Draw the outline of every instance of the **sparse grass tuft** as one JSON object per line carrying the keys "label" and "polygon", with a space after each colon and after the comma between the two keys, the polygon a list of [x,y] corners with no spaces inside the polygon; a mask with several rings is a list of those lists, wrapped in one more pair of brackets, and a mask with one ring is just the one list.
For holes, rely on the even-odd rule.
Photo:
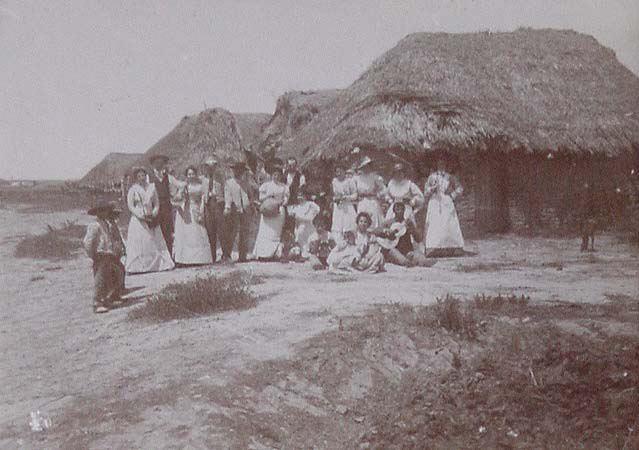
{"label": "sparse grass tuft", "polygon": [[478,322],[475,316],[474,310],[468,305],[462,305],[462,301],[453,296],[448,293],[444,299],[437,298],[437,302],[434,306],[436,319],[438,324],[445,329],[465,339],[472,340],[477,339],[478,333]]}
{"label": "sparse grass tuft", "polygon": [[129,312],[128,316],[129,320],[138,320],[157,323],[179,319],[186,319],[235,310],[244,310],[256,307],[257,301],[251,289],[253,283],[252,278],[244,272],[235,272],[223,277],[210,275],[185,282],[169,284],[158,293],[150,297],[144,305]]}
{"label": "sparse grass tuft", "polygon": [[74,252],[81,247],[81,239],[86,228],[71,221],[67,221],[58,228],[47,224],[47,230],[44,234],[36,235],[29,235],[23,238],[17,245],[14,251],[14,256],[18,258],[51,259],[67,259],[72,257]]}
{"label": "sparse grass tuft", "polygon": [[525,295],[517,296],[513,294],[504,296],[500,294],[494,296],[482,294],[474,295],[473,302],[473,307],[486,311],[499,311],[505,308],[522,308],[528,306],[531,297]]}

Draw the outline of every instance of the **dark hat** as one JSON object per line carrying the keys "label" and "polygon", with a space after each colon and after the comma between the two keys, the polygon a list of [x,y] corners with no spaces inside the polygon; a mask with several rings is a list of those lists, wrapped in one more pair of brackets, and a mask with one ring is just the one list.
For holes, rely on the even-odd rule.
{"label": "dark hat", "polygon": [[161,154],[158,154],[150,156],[149,160],[152,165],[155,161],[160,160],[167,162],[169,161],[169,157],[165,155]]}
{"label": "dark hat", "polygon": [[131,168],[131,174],[135,176],[139,172],[141,171],[145,173],[145,174],[148,173],[146,168],[145,168],[141,166],[135,166]]}
{"label": "dark hat", "polygon": [[247,169],[247,167],[246,163],[242,162],[238,162],[231,165],[231,169],[235,171],[243,171]]}
{"label": "dark hat", "polygon": [[100,214],[119,214],[121,211],[115,207],[112,203],[99,203],[99,204],[89,209],[87,212],[88,215],[96,216]]}

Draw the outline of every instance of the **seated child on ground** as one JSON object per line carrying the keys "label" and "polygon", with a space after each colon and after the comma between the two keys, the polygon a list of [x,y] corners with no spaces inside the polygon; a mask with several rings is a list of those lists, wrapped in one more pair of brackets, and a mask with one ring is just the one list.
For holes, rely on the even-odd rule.
{"label": "seated child on ground", "polygon": [[329,221],[324,217],[320,217],[317,221],[317,229],[315,233],[309,237],[308,252],[308,260],[314,270],[320,270],[328,268],[328,264],[327,259],[332,250],[336,247],[336,243],[330,233],[330,228]]}
{"label": "seated child on ground", "polygon": [[353,270],[354,266],[361,257],[356,244],[356,237],[355,232],[350,230],[343,233],[342,237],[337,244],[331,251],[327,258],[327,263],[331,271],[349,271]]}

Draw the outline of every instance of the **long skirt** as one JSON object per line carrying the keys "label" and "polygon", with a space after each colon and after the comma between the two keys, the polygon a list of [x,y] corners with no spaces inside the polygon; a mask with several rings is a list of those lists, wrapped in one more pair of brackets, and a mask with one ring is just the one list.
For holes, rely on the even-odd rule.
{"label": "long skirt", "polygon": [[459,222],[453,201],[449,195],[435,195],[428,201],[428,206],[425,225],[425,246],[426,252],[435,249],[458,249],[463,248],[464,242]]}
{"label": "long skirt", "polygon": [[357,211],[358,213],[363,212],[367,212],[371,217],[372,222],[371,229],[375,229],[381,226],[384,220],[384,216],[380,202],[375,198],[363,198],[358,202]]}
{"label": "long skirt", "polygon": [[256,258],[272,258],[280,255],[282,250],[281,239],[282,231],[285,219],[285,214],[283,208],[281,208],[279,214],[273,217],[266,217],[261,214],[259,228],[256,240],[254,253]]}
{"label": "long skirt", "polygon": [[339,204],[334,203],[333,208],[333,212],[331,232],[336,240],[341,237],[345,231],[354,231],[356,228],[356,218],[357,214],[354,206],[352,202],[343,202]]}
{"label": "long skirt", "polygon": [[182,264],[211,264],[213,261],[210,244],[206,228],[203,224],[199,223],[193,219],[193,215],[188,210],[185,214],[178,211],[175,220],[173,251],[174,262]]}
{"label": "long skirt", "polygon": [[356,247],[353,245],[349,245],[342,249],[336,247],[332,249],[327,258],[327,264],[331,270],[346,271],[352,271],[356,262],[360,257]]}
{"label": "long skirt", "polygon": [[160,226],[150,228],[146,222],[142,221],[136,217],[132,216],[129,223],[126,245],[126,263],[125,267],[127,273],[138,273],[153,272],[169,270],[174,268],[174,263],[170,255],[163,235]]}
{"label": "long skirt", "polygon": [[367,252],[360,258],[355,267],[359,271],[370,273],[376,273],[380,272],[384,270],[384,257],[380,246],[376,244],[371,244]]}

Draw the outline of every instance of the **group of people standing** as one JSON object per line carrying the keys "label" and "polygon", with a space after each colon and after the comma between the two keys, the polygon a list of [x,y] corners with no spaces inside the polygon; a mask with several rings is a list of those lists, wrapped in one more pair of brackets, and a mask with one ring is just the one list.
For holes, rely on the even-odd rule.
{"label": "group of people standing", "polygon": [[[231,165],[232,175],[225,180],[215,159],[207,159],[200,168],[189,166],[180,180],[167,170],[168,157],[156,155],[150,159],[152,168],[136,167],[132,169],[132,183],[126,195],[126,203],[131,215],[125,244],[116,232],[115,219],[117,211],[105,205],[89,211],[99,219],[87,231],[85,246],[93,260],[96,279],[96,307],[105,307],[104,298],[116,298],[118,290],[123,287],[124,273],[134,274],[169,270],[178,265],[212,264],[217,261],[218,241],[221,249],[221,262],[229,262],[237,237],[238,262],[287,260],[308,262],[314,269],[328,269],[332,271],[361,271],[375,273],[383,270],[385,261],[404,266],[430,266],[433,262],[428,256],[442,251],[461,250],[464,244],[453,201],[463,191],[457,179],[446,172],[443,160],[438,163],[438,170],[430,174],[423,191],[409,178],[404,164],[396,164],[388,184],[373,168],[370,158],[364,158],[355,169],[343,166],[337,168],[331,184],[330,206],[322,208],[317,202],[320,193],[310,191],[295,159],[290,157],[285,164],[275,161],[253,174],[243,162]],[[419,229],[414,215],[427,206],[425,229]],[[119,241],[118,245],[100,246],[100,241]],[[99,255],[105,252],[112,255],[105,258]],[[104,280],[113,279],[109,286]]]}

